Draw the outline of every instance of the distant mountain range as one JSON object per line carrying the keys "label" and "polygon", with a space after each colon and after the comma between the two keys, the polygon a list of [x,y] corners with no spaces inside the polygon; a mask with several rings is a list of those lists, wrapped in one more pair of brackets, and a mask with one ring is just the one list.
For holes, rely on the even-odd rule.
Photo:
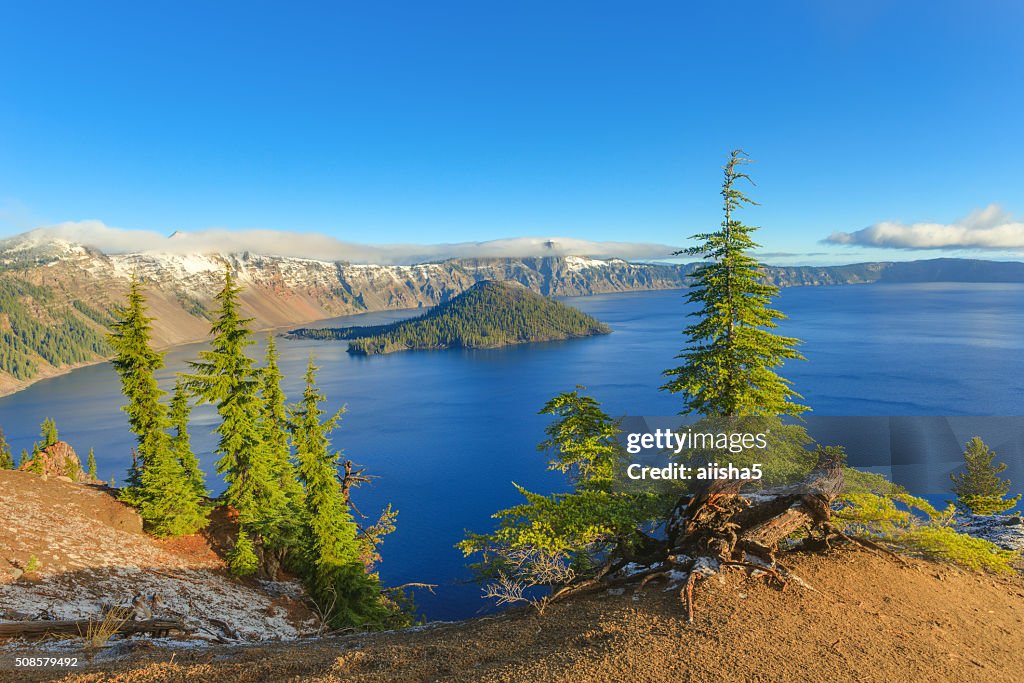
{"label": "distant mountain range", "polygon": [[[246,253],[189,255],[142,253],[109,255],[82,245],[28,234],[0,241],[0,395],[14,391],[31,382],[104,357],[109,351],[104,341],[115,305],[121,302],[132,272],[145,281],[156,343],[162,347],[207,339],[212,296],[219,290],[225,268],[230,268],[244,287],[243,307],[259,329],[293,326],[342,315],[388,309],[426,308],[448,300],[483,280],[513,280],[545,296],[565,296],[686,287],[695,264],[652,264],[571,256],[450,260],[416,265],[363,265]],[[865,284],[879,282],[1024,282],[1024,263],[947,259],[907,262],[884,262],[822,267],[766,267],[766,280],[780,286]]]}

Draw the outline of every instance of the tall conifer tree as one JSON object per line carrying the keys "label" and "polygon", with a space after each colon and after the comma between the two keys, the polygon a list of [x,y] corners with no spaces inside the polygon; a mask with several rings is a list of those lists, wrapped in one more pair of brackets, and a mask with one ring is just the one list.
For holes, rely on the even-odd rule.
{"label": "tall conifer tree", "polygon": [[785,315],[769,306],[779,289],[764,282],[758,261],[748,252],[759,246],[751,237],[756,228],[745,225],[734,217],[735,212],[746,205],[756,204],[737,188],[738,181],[751,179],[740,169],[750,161],[744,151],[734,150],[724,168],[722,191],[724,218],[719,231],[695,235],[698,245],[675,253],[701,257],[704,261],[693,274],[695,281],[686,298],[700,308],[691,314],[699,320],[683,330],[689,343],[677,357],[686,361],[683,365],[662,373],[671,379],[661,389],[684,395],[684,412],[727,417],[798,415],[808,409],[792,400],[800,398],[787,381],[775,372],[787,359],[803,359],[795,349],[800,340],[775,334],[771,331]]}
{"label": "tall conifer tree", "polygon": [[380,585],[376,575],[367,574],[359,558],[360,546],[357,537],[358,530],[343,494],[338,475],[340,452],[332,452],[328,436],[340,420],[343,409],[323,421],[321,405],[325,399],[316,386],[316,367],[311,357],[306,373],[304,394],[293,414],[294,440],[300,480],[305,485],[305,512],[309,590],[318,604],[329,607],[331,625],[360,624],[382,620],[388,614],[380,599]]}
{"label": "tall conifer tree", "polygon": [[14,469],[15,465],[13,457],[8,443],[1,428],[0,431],[0,469]]}
{"label": "tall conifer tree", "polygon": [[91,481],[97,480],[97,465],[94,453],[94,449],[90,447],[87,460],[87,473]]}
{"label": "tall conifer tree", "polygon": [[124,494],[130,501],[141,481],[141,471],[155,450],[165,442],[166,409],[161,400],[164,393],[157,384],[155,372],[164,366],[163,354],[153,350],[151,346],[152,319],[146,315],[147,308],[139,279],[133,275],[129,288],[127,304],[115,310],[115,320],[108,340],[115,353],[112,363],[121,380],[122,390],[128,402],[122,409],[127,413],[130,429],[136,435],[137,443]]}
{"label": "tall conifer tree", "polygon": [[170,447],[175,458],[181,463],[183,474],[190,484],[195,496],[200,499],[205,498],[209,493],[205,485],[205,479],[197,458],[192,450],[188,426],[191,410],[188,393],[183,378],[179,377],[176,382],[170,406],[169,422],[172,431]]}
{"label": "tall conifer tree", "polygon": [[253,342],[249,328],[250,319],[241,317],[239,297],[241,290],[235,283],[228,267],[223,287],[215,298],[219,305],[211,332],[213,336],[210,349],[200,353],[200,360],[190,363],[195,372],[187,377],[187,387],[201,400],[215,404],[221,421],[216,430],[219,436],[217,471],[223,475],[228,486],[224,495],[227,502],[238,510],[241,523],[259,530],[264,520],[264,511],[275,506],[266,504],[281,494],[272,479],[271,469],[259,422],[263,410],[252,360],[244,352]]}
{"label": "tall conifer tree", "polygon": [[1007,497],[1012,482],[1001,479],[997,476],[1007,469],[1006,463],[993,464],[996,453],[987,446],[980,437],[974,436],[967,444],[963,454],[965,465],[963,471],[950,474],[950,478],[953,483],[953,489],[957,496],[956,505],[960,512],[985,516],[1002,513],[1015,507],[1023,496]]}
{"label": "tall conifer tree", "polygon": [[135,501],[148,532],[160,537],[176,536],[196,533],[208,523],[207,512],[192,482],[170,444],[170,438],[165,432],[157,447],[153,449],[140,473],[140,481]]}
{"label": "tall conifer tree", "polygon": [[41,434],[42,442],[41,449],[44,449],[57,442],[59,439],[58,431],[55,422],[52,418],[46,417],[41,425]]}
{"label": "tall conifer tree", "polygon": [[340,452],[331,452],[328,436],[337,426],[345,409],[341,409],[328,419],[321,420],[323,413],[321,406],[325,398],[316,385],[317,368],[311,357],[307,369],[303,396],[294,413],[295,444],[299,478],[305,487],[307,520],[312,542],[309,549],[315,564],[324,566],[355,561],[359,552],[355,540],[357,528],[342,494],[338,473]]}
{"label": "tall conifer tree", "polygon": [[267,528],[265,533],[272,544],[280,546],[292,540],[298,525],[302,502],[303,490],[296,477],[296,472],[291,460],[289,437],[289,423],[286,406],[286,398],[281,387],[283,376],[279,367],[276,343],[272,332],[267,341],[265,364],[259,374],[263,411],[260,422],[273,482],[280,494],[269,502],[276,507],[266,510]]}

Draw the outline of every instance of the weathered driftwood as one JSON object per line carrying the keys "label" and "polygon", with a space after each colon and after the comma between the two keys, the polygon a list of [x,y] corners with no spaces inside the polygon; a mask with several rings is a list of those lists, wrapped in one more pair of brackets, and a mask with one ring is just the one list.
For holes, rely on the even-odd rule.
{"label": "weathered driftwood", "polygon": [[842,490],[843,482],[841,463],[835,460],[821,461],[805,481],[796,485],[761,493],[753,502],[740,494],[746,482],[742,480],[717,480],[693,496],[684,509],[676,511],[669,529],[670,544],[675,554],[685,554],[692,557],[709,556],[723,562],[743,562],[745,552],[771,563],[781,541],[801,528],[826,531],[830,528],[831,504]]}
{"label": "weathered driftwood", "polygon": [[[678,506],[669,523],[670,557],[684,556],[707,559],[722,567],[743,567],[760,572],[775,580],[783,590],[788,583],[783,568],[776,563],[775,556],[781,542],[796,531],[803,529],[818,533],[826,539],[831,535],[841,535],[831,523],[831,505],[844,486],[841,461],[826,453],[806,480],[794,486],[763,492],[755,498],[743,498],[741,491],[746,482],[741,480],[716,480],[692,497],[684,508]],[[694,570],[688,576],[680,596],[686,608],[687,620],[692,622],[694,613],[693,588],[705,574]],[[747,555],[758,558],[760,563],[748,562]]]}
{"label": "weathered driftwood", "polygon": [[[747,480],[714,480],[692,495],[680,498],[669,515],[663,539],[643,536],[639,544],[610,555],[593,576],[578,579],[553,591],[548,603],[582,592],[622,585],[633,585],[637,591],[656,579],[677,583],[685,575],[679,596],[685,606],[687,619],[692,622],[694,613],[694,589],[701,580],[727,567],[745,568],[756,576],[762,576],[784,590],[794,575],[774,558],[782,542],[797,531],[806,530],[813,547],[828,548],[830,539],[842,539],[873,551],[887,554],[902,562],[902,558],[872,541],[847,535],[831,522],[833,503],[841,493],[844,485],[842,461],[829,451],[823,451],[815,468],[804,481],[794,485],[743,495]],[[627,563],[639,566],[639,570],[621,574]]]}
{"label": "weathered driftwood", "polygon": [[[843,489],[842,462],[823,452],[823,458],[804,481],[796,485],[760,492],[755,496],[744,496],[741,491],[748,482],[744,480],[714,480],[692,496],[681,498],[670,515],[666,529],[667,540],[646,539],[642,549],[625,557],[611,557],[595,576],[572,583],[554,592],[550,600],[560,599],[577,592],[624,583],[639,583],[637,591],[652,580],[673,580],[682,572],[689,572],[679,595],[686,607],[687,618],[692,622],[694,610],[693,596],[696,583],[721,567],[741,567],[763,574],[784,589],[787,584],[788,571],[776,562],[775,555],[782,541],[798,530],[807,529],[825,541],[837,537],[870,547],[866,542],[846,536],[831,523],[831,505]],[[627,561],[647,565],[647,569],[627,575],[617,574]]]}
{"label": "weathered driftwood", "polygon": [[[97,628],[103,623],[103,619],[83,619],[79,620],[44,620],[0,622],[0,638],[19,637],[38,637],[48,635],[84,635],[92,628]],[[138,633],[149,633],[156,636],[166,635],[172,631],[185,631],[183,624],[177,620],[163,619],[151,619],[143,621],[127,620],[117,628],[116,633],[127,635]]]}

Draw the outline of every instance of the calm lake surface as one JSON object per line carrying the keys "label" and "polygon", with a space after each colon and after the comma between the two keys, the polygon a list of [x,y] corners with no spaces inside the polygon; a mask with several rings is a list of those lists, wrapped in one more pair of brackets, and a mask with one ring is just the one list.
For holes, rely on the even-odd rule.
{"label": "calm lake surface", "polygon": [[[413,581],[441,584],[436,596],[417,594],[419,606],[432,619],[462,618],[488,608],[475,585],[466,585],[465,561],[453,546],[467,530],[488,531],[493,511],[519,502],[512,481],[543,493],[562,487],[560,475],[545,471],[544,456],[535,450],[547,420],[536,412],[552,395],[584,384],[611,415],[672,415],[682,407],[676,398],[658,390],[663,369],[674,366],[688,309],[679,290],[579,297],[564,300],[613,326],[613,335],[484,351],[409,352],[369,358],[347,355],[345,342],[282,339],[279,345],[289,398],[299,397],[305,363],[312,352],[321,368],[319,380],[332,408],[349,406],[333,444],[378,477],[372,486],[356,491],[355,502],[363,513],[373,518],[389,500],[399,510],[398,529],[383,545],[382,577],[390,585]],[[808,362],[791,362],[784,371],[818,416],[1018,416],[1024,413],[1024,284],[910,284],[784,289],[776,305],[790,316],[779,331],[806,340],[801,349]],[[123,481],[133,440],[122,412],[118,379],[108,363],[38,383],[22,392],[0,399],[0,422],[15,452],[31,447],[43,419],[50,416],[84,460],[90,446],[95,448],[101,478]],[[215,490],[222,486],[213,473],[213,410],[203,406],[193,413],[192,441]],[[943,477],[897,468],[888,471],[918,494],[942,494]],[[192,345],[171,350],[160,379],[165,389],[203,346]],[[335,319],[330,325],[373,324],[409,316],[414,312],[392,312]],[[1024,477],[1024,453],[998,451],[1018,485]],[[251,352],[261,358],[263,339]]]}

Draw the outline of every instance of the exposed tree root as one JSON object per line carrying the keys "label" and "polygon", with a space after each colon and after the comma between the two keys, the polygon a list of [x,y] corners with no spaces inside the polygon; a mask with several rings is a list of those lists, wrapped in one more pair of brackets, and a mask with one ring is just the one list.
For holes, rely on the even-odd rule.
{"label": "exposed tree root", "polygon": [[789,582],[781,573],[779,567],[764,566],[754,563],[742,561],[723,561],[721,566],[733,566],[737,567],[748,568],[754,571],[760,571],[775,579],[778,584],[781,591],[785,591]]}
{"label": "exposed tree root", "polygon": [[848,535],[831,525],[829,525],[829,533],[850,543],[859,546],[876,553],[893,559],[903,566],[910,566],[905,558],[880,544],[870,539],[864,537]]}
{"label": "exposed tree root", "polygon": [[781,543],[796,531],[805,530],[810,533],[804,547],[828,550],[830,540],[836,538],[886,556],[906,565],[906,560],[891,550],[872,540],[846,534],[831,523],[832,504],[843,488],[842,462],[826,452],[806,480],[796,485],[761,492],[753,500],[741,495],[745,480],[715,480],[692,496],[681,498],[669,517],[666,542],[650,540],[643,552],[646,568],[626,575],[619,573],[627,563],[625,559],[606,562],[595,576],[565,586],[553,593],[549,600],[557,600],[582,591],[632,583],[640,591],[650,583],[658,580],[679,581],[686,575],[679,592],[689,624],[695,617],[694,589],[701,580],[715,574],[721,567],[735,567],[750,570],[752,575],[761,576],[784,591],[792,581],[814,590],[775,559]]}
{"label": "exposed tree root", "polygon": [[681,598],[685,604],[687,623],[693,624],[694,619],[694,608],[693,591],[694,587],[701,576],[698,572],[691,572],[688,577],[684,587],[680,594]]}

